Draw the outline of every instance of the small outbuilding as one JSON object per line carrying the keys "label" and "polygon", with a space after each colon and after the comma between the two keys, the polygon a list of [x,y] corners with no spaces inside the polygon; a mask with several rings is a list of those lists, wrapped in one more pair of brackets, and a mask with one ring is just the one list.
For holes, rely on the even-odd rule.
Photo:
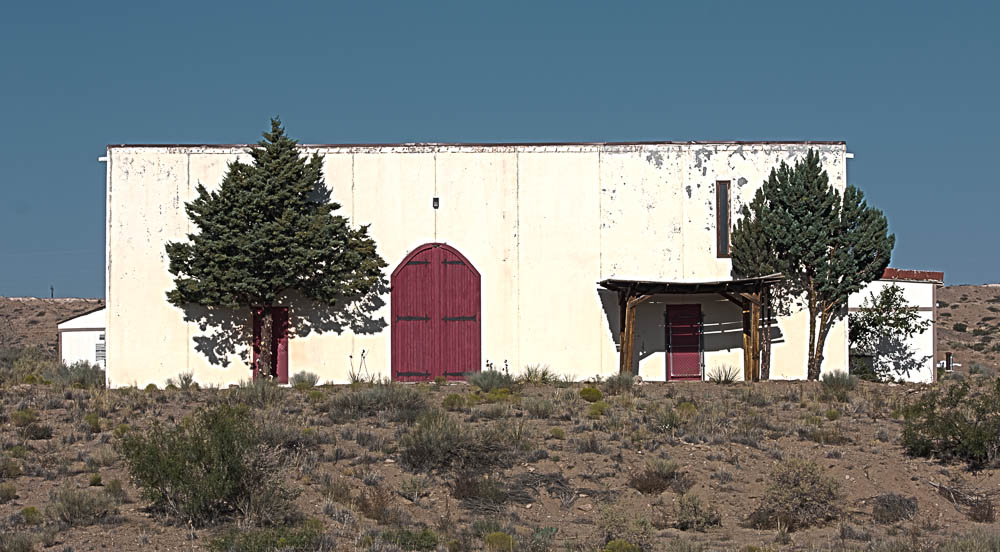
{"label": "small outbuilding", "polygon": [[[862,310],[865,300],[878,295],[886,288],[894,285],[901,288],[903,296],[909,305],[917,309],[920,319],[930,322],[926,330],[912,336],[900,345],[906,348],[906,355],[912,365],[908,371],[898,374],[897,379],[910,382],[931,383],[937,380],[935,367],[936,345],[937,304],[936,297],[937,288],[943,285],[944,273],[939,271],[911,270],[891,268],[886,268],[881,279],[872,282],[858,292],[851,295],[848,302],[849,311],[856,312]],[[889,351],[882,351],[885,359],[896,357]],[[890,371],[896,371],[899,367],[891,366]]]}
{"label": "small outbuilding", "polygon": [[59,355],[63,363],[70,365],[82,361],[98,365],[105,369],[106,357],[106,324],[105,307],[100,307],[62,321],[57,324]]}

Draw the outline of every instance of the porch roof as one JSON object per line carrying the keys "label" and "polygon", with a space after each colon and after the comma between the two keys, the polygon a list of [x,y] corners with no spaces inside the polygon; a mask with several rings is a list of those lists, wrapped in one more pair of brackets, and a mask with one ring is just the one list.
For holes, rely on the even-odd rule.
{"label": "porch roof", "polygon": [[761,285],[775,284],[783,279],[782,274],[777,273],[765,276],[717,281],[689,282],[675,282],[610,278],[597,283],[602,287],[609,290],[637,295],[671,294],[710,293],[751,293],[760,289]]}

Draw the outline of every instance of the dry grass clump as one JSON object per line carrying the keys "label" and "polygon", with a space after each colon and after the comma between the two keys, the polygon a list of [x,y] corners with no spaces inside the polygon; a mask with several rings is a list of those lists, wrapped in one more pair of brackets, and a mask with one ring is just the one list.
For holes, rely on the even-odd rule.
{"label": "dry grass clump", "polygon": [[85,526],[97,523],[105,519],[114,512],[114,506],[107,496],[88,491],[75,489],[69,486],[50,492],[50,502],[47,509],[47,513],[50,518],[70,526]]}
{"label": "dry grass clump", "polygon": [[394,421],[412,422],[427,409],[426,397],[415,387],[389,382],[380,382],[368,387],[364,387],[335,395],[330,404],[329,415],[334,422],[339,423],[385,413]]}

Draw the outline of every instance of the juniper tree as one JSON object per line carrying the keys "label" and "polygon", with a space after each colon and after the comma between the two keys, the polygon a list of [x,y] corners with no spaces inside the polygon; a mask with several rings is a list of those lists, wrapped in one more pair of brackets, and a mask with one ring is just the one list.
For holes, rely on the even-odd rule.
{"label": "juniper tree", "polygon": [[808,379],[819,379],[825,341],[833,324],[845,314],[848,296],[881,276],[889,261],[895,238],[889,234],[887,220],[881,211],[867,205],[862,192],[849,184],[842,195],[831,186],[817,152],[810,150],[804,158],[790,167],[784,162],[772,171],[749,205],[744,206],[731,234],[733,272],[742,278],[780,272],[785,276],[784,282],[774,291],[783,302],[803,302],[809,314]]}
{"label": "juniper tree", "polygon": [[274,366],[271,350],[273,319],[270,308],[291,290],[318,304],[333,307],[340,302],[366,296],[383,284],[385,261],[378,255],[375,242],[368,234],[367,226],[353,227],[346,217],[335,214],[341,205],[332,202],[323,178],[321,158],[314,153],[310,158],[300,153],[296,141],[287,136],[279,120],[272,119],[270,132],[263,132],[264,139],[248,150],[253,162],[231,162],[218,190],[209,192],[202,183],[197,186],[197,197],[185,205],[186,213],[197,229],[185,242],[166,243],[170,272],[174,277],[175,288],[167,293],[168,301],[177,306],[195,304],[210,307],[242,308],[261,307],[261,349],[255,374],[272,375]]}

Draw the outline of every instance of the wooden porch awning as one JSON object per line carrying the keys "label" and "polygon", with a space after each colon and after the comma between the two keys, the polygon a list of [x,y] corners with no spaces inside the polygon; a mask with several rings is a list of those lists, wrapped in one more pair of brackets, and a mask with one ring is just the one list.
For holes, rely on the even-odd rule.
{"label": "wooden porch awning", "polygon": [[[769,378],[770,350],[771,297],[771,287],[783,279],[782,274],[772,274],[766,276],[718,281],[696,282],[675,282],[623,279],[607,279],[597,283],[602,287],[618,293],[620,324],[620,373],[630,372],[634,353],[635,319],[635,308],[654,295],[673,294],[717,293],[739,306],[743,313],[744,378],[747,382]],[[761,340],[762,326],[767,339]]]}

